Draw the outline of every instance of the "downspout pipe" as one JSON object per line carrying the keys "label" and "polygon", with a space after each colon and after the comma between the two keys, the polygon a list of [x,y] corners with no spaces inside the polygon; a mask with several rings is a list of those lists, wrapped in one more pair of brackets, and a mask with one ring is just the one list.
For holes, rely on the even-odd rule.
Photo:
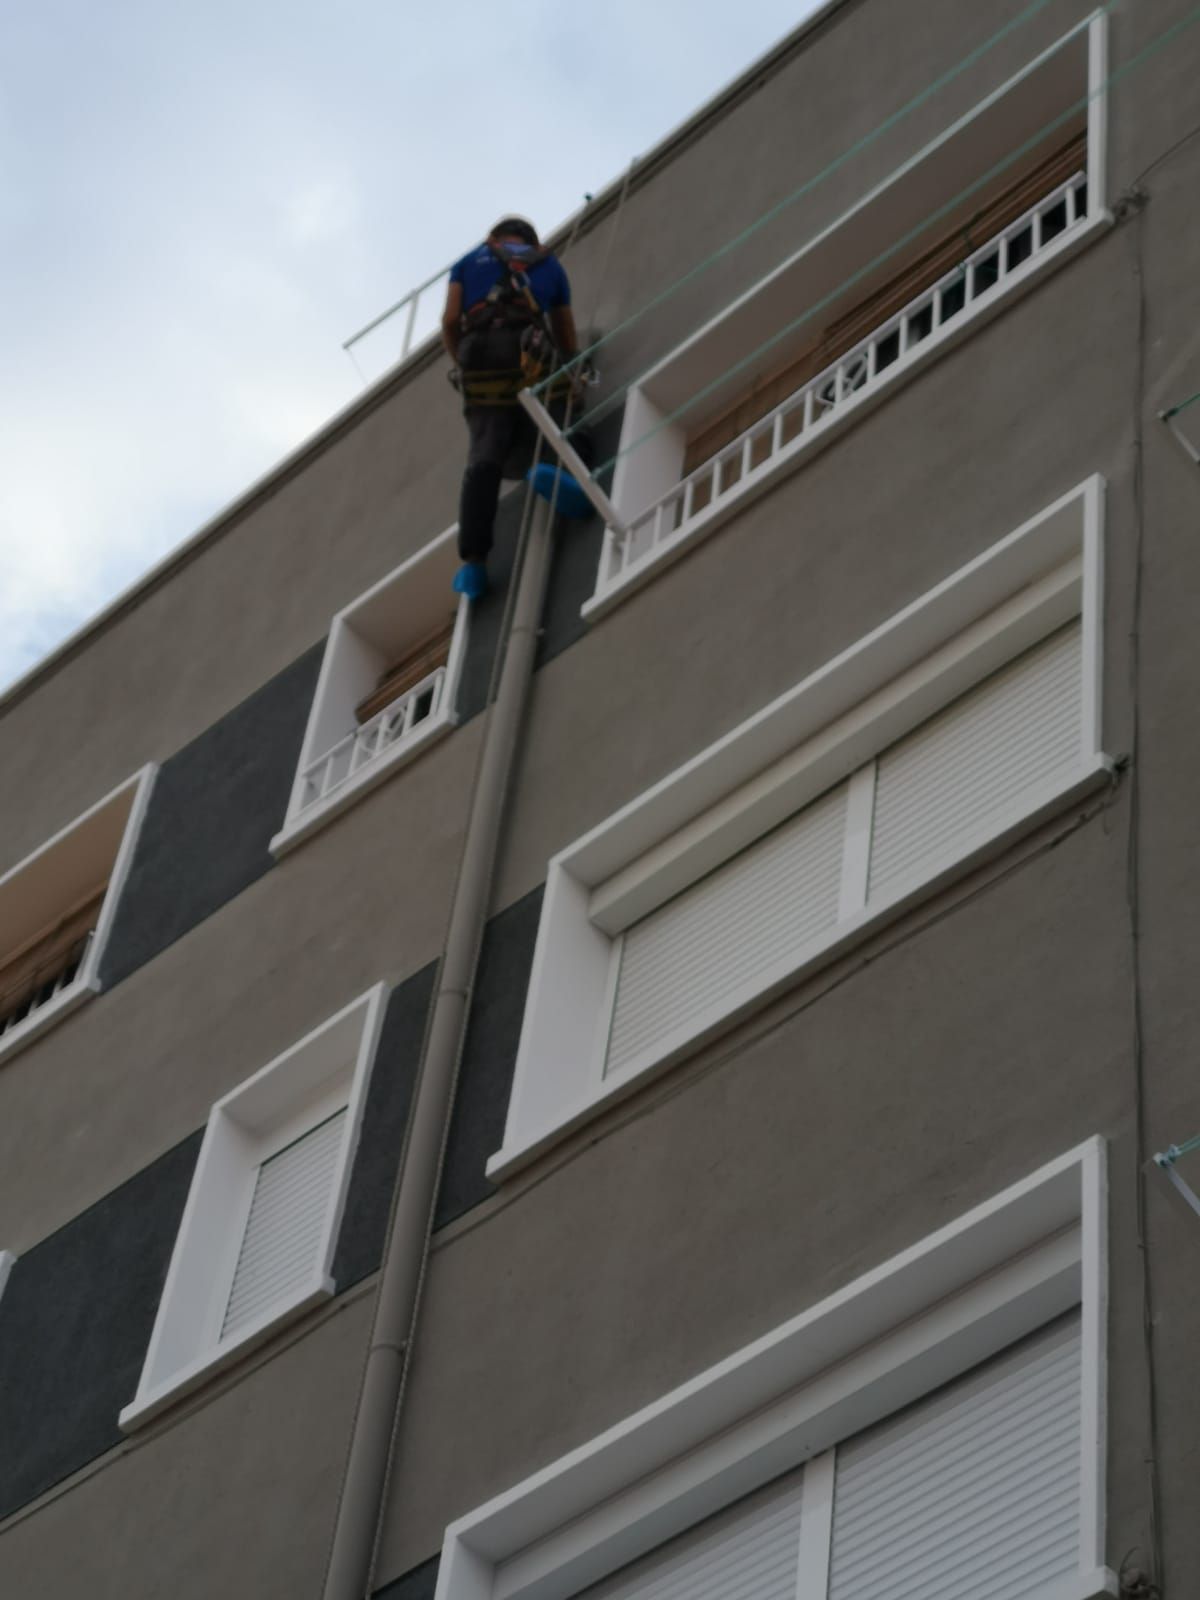
{"label": "downspout pipe", "polygon": [[489,901],[510,776],[527,704],[551,559],[553,507],[539,498],[534,505],[523,564],[513,578],[518,587],[497,690],[489,715],[434,1001],[410,1117],[391,1223],[376,1296],[373,1324],[323,1591],[323,1600],[362,1600],[368,1594],[391,1449],[418,1310],[470,996]]}

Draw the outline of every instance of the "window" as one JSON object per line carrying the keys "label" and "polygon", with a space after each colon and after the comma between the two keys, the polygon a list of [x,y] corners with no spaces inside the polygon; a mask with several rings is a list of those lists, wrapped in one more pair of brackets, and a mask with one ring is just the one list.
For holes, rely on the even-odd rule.
{"label": "window", "polygon": [[1004,1600],[1019,1580],[1022,1593],[1052,1592],[1056,1579],[1070,1581],[1080,1567],[1081,1321],[1076,1311],[933,1394],[679,1536],[613,1577],[587,1589],[581,1600],[795,1600],[959,1600]]}
{"label": "window", "polygon": [[[583,614],[595,617],[859,416],[887,392],[966,334],[1056,263],[1061,263],[1111,221],[1105,207],[1105,14],[1098,13],[1077,26],[924,148],[739,300],[648,372],[628,394],[612,497],[627,531],[607,534],[595,591]],[[916,231],[929,216],[937,219],[928,232]]]}
{"label": "window", "polygon": [[155,770],[146,767],[0,878],[0,1057],[21,1047],[98,991],[100,961],[149,796]]}
{"label": "window", "polygon": [[453,1524],[443,1546],[436,1600],[796,1600],[994,1600],[1018,1592],[1030,1600],[1089,1600],[1118,1591],[1104,1563],[1105,1203],[1103,1143],[1094,1138]]}
{"label": "window", "polygon": [[334,618],[307,726],[284,827],[271,843],[276,854],[294,845],[447,732],[455,724],[455,706],[469,620],[469,606],[452,593],[451,584],[457,565],[456,530],[452,527]]}
{"label": "window", "polygon": [[1042,512],[551,861],[503,1146],[488,1165],[492,1178],[513,1170],[608,1101],[697,1046],[875,927],[1109,777],[1113,766],[1100,745],[1101,483],[1093,478]]}
{"label": "window", "polygon": [[[978,207],[964,225],[950,229],[933,247],[919,246],[920,254],[817,333],[806,352],[766,379],[759,379],[729,410],[700,430],[682,418],[687,443],[681,474],[692,486],[691,510],[694,515],[711,502],[714,488],[729,492],[742,474],[742,452],[724,448],[734,442],[749,443],[749,467],[755,467],[770,456],[771,430],[752,425],[781,412],[780,445],[789,443],[804,427],[806,385],[813,387],[809,424],[833,410],[977,301],[1011,272],[1087,215],[1087,137],[1082,132],[1033,165],[992,200]],[[696,470],[711,462],[708,474]]]}
{"label": "window", "polygon": [[126,1431],[140,1425],[293,1317],[332,1295],[331,1264],[383,1010],[384,986],[380,984],[312,1032],[217,1103],[210,1115],[136,1396],[119,1418]]}

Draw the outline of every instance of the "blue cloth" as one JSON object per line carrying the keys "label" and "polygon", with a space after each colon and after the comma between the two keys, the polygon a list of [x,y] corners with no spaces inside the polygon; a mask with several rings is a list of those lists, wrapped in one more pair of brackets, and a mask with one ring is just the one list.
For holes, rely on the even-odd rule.
{"label": "blue cloth", "polygon": [[[450,282],[462,285],[464,311],[485,299],[490,291],[505,275],[505,267],[485,243],[455,262],[450,272]],[[529,270],[529,284],[543,312],[570,305],[570,288],[565,270],[555,256],[547,255]],[[535,255],[532,247],[506,242],[505,248],[518,262],[523,255]]]}
{"label": "blue cloth", "polygon": [[471,561],[463,564],[455,575],[452,584],[453,591],[466,596],[470,600],[482,599],[486,595],[488,588],[488,578],[486,564],[481,561]]}
{"label": "blue cloth", "polygon": [[594,510],[578,481],[569,473],[550,462],[541,462],[527,473],[527,481],[532,483],[535,493],[551,503],[560,514],[569,519],[581,519],[593,516]]}

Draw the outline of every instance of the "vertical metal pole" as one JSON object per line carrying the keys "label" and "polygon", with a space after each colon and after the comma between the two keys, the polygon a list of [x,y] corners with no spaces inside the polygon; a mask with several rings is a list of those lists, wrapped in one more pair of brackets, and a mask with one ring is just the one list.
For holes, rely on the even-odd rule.
{"label": "vertical metal pole", "polygon": [[415,1327],[468,1006],[490,893],[513,758],[526,708],[551,557],[551,509],[540,499],[534,511],[524,561],[514,579],[518,587],[496,698],[490,710],[424,1054],[409,1119],[394,1210],[377,1291],[373,1325],[323,1593],[324,1600],[363,1600],[369,1583],[376,1536],[381,1517],[389,1457]]}

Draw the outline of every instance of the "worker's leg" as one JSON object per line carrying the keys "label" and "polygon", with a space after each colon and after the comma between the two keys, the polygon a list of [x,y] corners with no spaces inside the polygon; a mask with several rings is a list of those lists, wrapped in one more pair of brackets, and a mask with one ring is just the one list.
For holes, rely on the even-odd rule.
{"label": "worker's leg", "polygon": [[469,433],[468,459],[461,486],[458,540],[460,558],[466,562],[484,562],[491,548],[494,522],[505,461],[511,449],[520,413],[518,406],[467,406],[464,413]]}

